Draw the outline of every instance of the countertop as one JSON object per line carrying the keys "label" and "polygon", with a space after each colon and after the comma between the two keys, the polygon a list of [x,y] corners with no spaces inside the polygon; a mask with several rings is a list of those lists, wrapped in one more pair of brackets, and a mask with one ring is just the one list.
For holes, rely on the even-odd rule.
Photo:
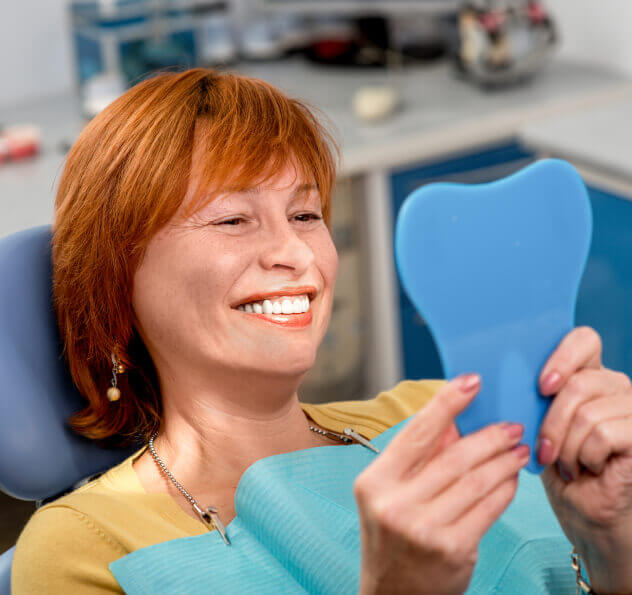
{"label": "countertop", "polygon": [[[601,69],[554,59],[528,84],[501,91],[485,91],[457,77],[451,65],[444,62],[428,66],[408,66],[385,74],[383,70],[322,67],[297,58],[277,63],[242,64],[237,67],[242,73],[265,79],[322,110],[331,121],[342,148],[342,175],[353,175],[398,168],[520,135],[523,130],[529,131],[528,137],[533,140],[538,122],[545,131],[553,128],[550,122],[562,122],[587,109],[600,110],[607,116],[611,105],[632,102],[632,81]],[[0,236],[34,225],[50,222],[57,182],[62,170],[64,154],[59,145],[73,143],[83,126],[76,92],[69,93],[0,111],[0,124],[34,123],[42,128],[44,148],[36,159],[0,165],[0,199],[4,215],[0,219]],[[352,114],[351,103],[354,92],[363,85],[381,84],[386,81],[397,89],[402,97],[401,108],[383,123],[368,124],[360,121]],[[611,151],[602,151],[604,162],[626,164],[624,136],[620,135]],[[590,145],[591,132],[584,134],[585,144]],[[598,126],[605,138],[610,127]],[[627,158],[627,170],[632,172],[632,159]],[[574,125],[558,123],[562,130]]]}
{"label": "countertop", "polygon": [[[457,77],[450,64],[442,63],[431,66],[416,66],[390,72],[387,79],[383,72],[327,68],[301,63],[241,67],[240,72],[263,78],[293,94],[311,101],[329,116],[338,130],[343,150],[343,173],[353,174],[376,168],[397,168],[454,152],[518,136],[525,125],[592,107],[608,104],[621,98],[632,99],[632,81],[598,68],[554,59],[527,84],[497,91],[485,91]],[[402,96],[402,108],[389,119],[379,124],[370,124],[359,121],[352,113],[351,103],[354,92],[363,85],[382,84],[387,80]]]}
{"label": "countertop", "polygon": [[604,105],[596,105],[569,114],[546,118],[526,124],[521,130],[521,139],[526,145],[548,154],[566,159],[587,172],[587,176],[599,184],[601,178],[608,178],[609,186],[628,186],[627,196],[632,198],[632,97],[623,96]]}

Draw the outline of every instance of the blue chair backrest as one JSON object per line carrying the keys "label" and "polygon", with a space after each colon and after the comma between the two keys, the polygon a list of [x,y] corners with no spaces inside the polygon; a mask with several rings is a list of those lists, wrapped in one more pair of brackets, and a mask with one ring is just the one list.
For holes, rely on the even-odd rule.
{"label": "blue chair backrest", "polygon": [[[81,481],[106,470],[131,455],[140,445],[124,449],[104,449],[72,432],[65,423],[69,416],[85,407],[86,401],[75,388],[63,358],[52,302],[51,226],[39,226],[0,239],[0,490],[15,498],[39,501],[49,500],[68,491]],[[13,548],[0,557],[0,595],[8,592]]]}

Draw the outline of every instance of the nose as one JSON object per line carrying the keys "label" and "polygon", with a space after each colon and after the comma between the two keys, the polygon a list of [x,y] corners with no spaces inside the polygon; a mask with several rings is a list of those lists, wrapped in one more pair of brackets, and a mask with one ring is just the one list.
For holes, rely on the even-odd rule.
{"label": "nose", "polygon": [[262,267],[266,269],[283,268],[293,271],[295,275],[299,275],[306,271],[314,260],[314,252],[310,246],[292,226],[290,222],[286,219],[269,227],[260,250],[260,260]]}

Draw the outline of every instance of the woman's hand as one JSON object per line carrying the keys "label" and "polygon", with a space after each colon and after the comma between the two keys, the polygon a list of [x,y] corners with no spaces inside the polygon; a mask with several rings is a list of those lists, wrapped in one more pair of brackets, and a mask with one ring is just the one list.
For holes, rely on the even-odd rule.
{"label": "woman's hand", "polygon": [[568,333],[548,360],[540,376],[540,389],[543,395],[556,395],[540,429],[538,451],[540,463],[548,465],[541,477],[551,504],[567,536],[581,555],[587,567],[593,588],[599,593],[632,593],[632,385],[627,375],[603,367],[601,360],[601,338],[590,327],[579,327]]}
{"label": "woman's hand", "polygon": [[518,424],[492,425],[460,439],[453,422],[454,417],[465,409],[479,389],[481,379],[476,375],[466,375],[447,383],[429,404],[416,415],[379,456],[355,479],[354,490],[360,515],[362,539],[362,563],[360,591],[362,595],[385,593],[446,594],[463,593],[468,585],[476,562],[479,541],[512,500],[517,487],[517,474],[529,459],[528,445],[516,446],[522,437],[523,427]]}

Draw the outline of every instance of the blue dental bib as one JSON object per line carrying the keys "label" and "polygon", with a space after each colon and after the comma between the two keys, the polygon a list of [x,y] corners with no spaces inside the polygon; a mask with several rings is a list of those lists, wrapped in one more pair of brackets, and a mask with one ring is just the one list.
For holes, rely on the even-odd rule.
{"label": "blue dental bib", "polygon": [[[302,593],[337,595],[357,595],[361,560],[359,522],[353,490],[353,480],[378,455],[358,444],[317,447],[259,459],[247,469],[240,480],[235,496],[236,516],[225,528],[232,545],[227,546],[217,531],[197,536],[176,539],[137,550],[111,563],[109,567],[124,591],[131,595],[170,594],[212,595]],[[467,593],[474,594],[507,593],[529,595],[574,593],[574,574],[570,566],[571,547],[551,510],[539,478],[521,472],[518,493],[511,505],[481,541],[479,560]],[[382,450],[412,418],[408,418],[370,441]]]}

